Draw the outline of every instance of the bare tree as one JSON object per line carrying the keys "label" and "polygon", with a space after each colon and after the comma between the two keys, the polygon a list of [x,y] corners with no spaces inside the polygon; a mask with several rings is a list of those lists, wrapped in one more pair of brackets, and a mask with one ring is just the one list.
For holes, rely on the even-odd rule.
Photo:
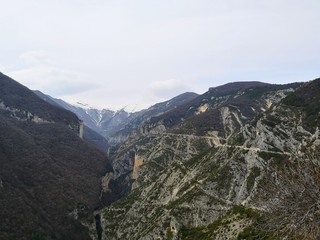
{"label": "bare tree", "polygon": [[267,202],[266,213],[258,225],[258,232],[268,232],[276,239],[320,239],[320,162],[313,156],[308,155],[308,159],[304,160],[285,161],[280,165],[273,165],[269,167],[267,175],[265,179],[264,196],[260,196]]}

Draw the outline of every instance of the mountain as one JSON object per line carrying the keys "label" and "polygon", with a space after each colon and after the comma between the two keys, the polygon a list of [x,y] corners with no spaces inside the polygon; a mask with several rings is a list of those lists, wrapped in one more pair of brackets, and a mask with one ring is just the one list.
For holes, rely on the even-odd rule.
{"label": "mountain", "polygon": [[[114,181],[113,183],[117,193],[116,194],[117,198],[127,194],[130,190],[130,184],[128,185],[130,178],[129,174],[133,166],[133,162],[131,158],[122,161],[116,160],[114,162],[114,153],[119,147],[123,143],[133,134],[134,136],[134,131],[152,118],[163,114],[177,108],[182,105],[194,99],[200,95],[190,92],[183,93],[171,99],[154,105],[147,109],[132,113],[128,113],[123,109],[117,111],[107,110],[106,109],[100,110],[89,107],[88,105],[79,103],[74,105],[67,103],[60,99],[56,99],[39,91],[34,91],[38,96],[49,103],[74,112],[84,123],[84,128],[83,132],[84,140],[95,145],[101,150],[109,153],[112,164],[114,164],[117,170],[112,178]],[[130,151],[126,157],[131,155]],[[121,167],[118,166],[121,161]],[[98,134],[99,131],[102,135]],[[105,197],[103,197],[105,203]],[[108,199],[106,202],[110,202]]]}
{"label": "mountain", "polygon": [[[112,173],[112,168],[105,154],[81,139],[82,133],[82,123],[76,115],[60,107],[52,105],[41,99],[33,92],[7,76],[0,74],[0,191],[0,216],[1,220],[0,233],[0,239],[91,239],[90,235],[94,235],[95,231],[92,227],[94,208],[100,205],[101,188],[101,178],[107,173]],[[108,195],[112,198],[112,193],[108,192],[104,197]]]}
{"label": "mountain", "polygon": [[320,78],[309,82],[275,85],[256,82],[242,83],[232,83],[216,88],[210,88],[208,92],[162,115],[152,118],[136,129],[125,142],[112,152],[113,165],[118,176],[131,174],[130,185],[132,190],[129,195],[113,203],[102,211],[104,235],[105,239],[319,239],[318,219],[320,219],[318,201],[320,173],[320,145],[319,134]]}
{"label": "mountain", "polygon": [[111,134],[121,128],[123,124],[127,119],[130,114],[124,110],[115,111],[107,109],[100,110],[89,106],[85,104],[78,103],[75,105],[70,104],[60,99],[54,98],[39,91],[34,92],[41,98],[51,104],[61,107],[74,113],[83,121],[85,125],[94,131],[98,133],[106,138]]}
{"label": "mountain", "polygon": [[175,97],[171,99],[154,105],[147,109],[138,112],[132,113],[123,127],[111,136],[109,138],[110,143],[114,145],[120,144],[126,141],[135,130],[154,117],[160,116],[185,104],[189,102],[198,97],[198,94],[191,92],[186,92]]}
{"label": "mountain", "polygon": [[[214,88],[210,88],[207,92],[175,110],[167,113],[156,118],[151,119],[150,124],[156,124],[160,122],[167,128],[171,128],[180,123],[191,116],[199,119],[204,118],[202,112],[206,115],[216,115],[215,111],[224,107],[232,108],[243,114],[243,116],[238,116],[240,120],[251,119],[258,113],[269,107],[274,101],[278,101],[286,91],[291,91],[300,84],[276,85],[258,82],[236,82],[234,83],[230,83]],[[265,94],[268,93],[273,94],[276,90],[278,93],[271,97]],[[216,114],[221,115],[223,110]],[[264,97],[264,99],[259,99],[260,97]]]}
{"label": "mountain", "polygon": [[[258,82],[235,82],[212,88],[201,95],[187,93],[139,112],[129,114],[123,110],[116,112],[106,112],[104,120],[100,111],[83,106],[74,108],[88,116],[94,125],[108,135],[112,168],[104,154],[81,139],[82,130],[91,132],[90,138],[96,144],[100,141],[92,129],[83,125],[77,116],[62,108],[56,100],[44,95],[40,99],[26,88],[5,76],[0,74],[0,207],[0,217],[5,220],[0,229],[0,239],[108,239],[303,239],[320,239],[319,222],[320,141],[319,137],[320,117],[320,78],[305,83],[273,84]],[[93,207],[104,207],[95,212],[96,227],[93,222]]]}
{"label": "mountain", "polygon": [[[56,99],[37,90],[33,92],[37,95],[37,96],[54,106],[68,110],[76,114],[80,120],[81,119],[84,123],[83,132],[83,139],[88,142],[94,145],[104,152],[108,152],[109,146],[108,142],[105,137],[98,133],[101,132],[101,129],[97,127],[93,119],[97,119],[93,117],[92,118],[90,112],[93,112],[98,113],[98,110],[96,110],[90,109],[90,111],[86,111],[85,109],[71,105],[59,99]],[[95,115],[93,114],[93,116],[97,116]]]}
{"label": "mountain", "polygon": [[130,113],[122,109],[115,111],[108,109],[103,109],[101,110],[90,107],[88,105],[79,103],[75,105],[70,104],[60,99],[53,98],[39,91],[34,91],[38,96],[44,100],[54,105],[57,105],[74,113],[83,121],[86,126],[113,142],[115,142],[124,141],[128,135],[133,130],[141,125],[152,117],[158,116],[190,101],[198,96],[196,93],[188,92],[179,95],[169,100],[154,105],[147,109],[136,112]]}
{"label": "mountain", "polygon": [[[210,88],[207,92],[192,99],[176,107],[157,116],[150,118],[141,125],[136,128],[132,129],[122,141],[118,141],[119,145],[114,144],[118,142],[111,138],[110,141],[113,145],[110,151],[110,156],[113,160],[113,165],[116,173],[120,175],[124,173],[132,171],[134,164],[131,152],[136,152],[140,142],[144,143],[150,141],[156,136],[162,133],[193,135],[206,135],[222,144],[230,138],[243,126],[253,120],[256,116],[265,111],[288,94],[294,91],[302,83],[295,83],[283,85],[275,85],[258,82],[236,82],[214,88]],[[112,137],[114,138],[118,137],[122,133],[121,131]]]}

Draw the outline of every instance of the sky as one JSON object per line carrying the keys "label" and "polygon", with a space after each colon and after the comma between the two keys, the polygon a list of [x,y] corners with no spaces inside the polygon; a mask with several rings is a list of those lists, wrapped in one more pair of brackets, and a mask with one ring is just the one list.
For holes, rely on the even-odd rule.
{"label": "sky", "polygon": [[72,103],[80,102],[99,108],[119,109],[125,107],[132,111],[148,107],[155,103],[167,100],[186,91],[202,94],[209,88],[236,81],[260,81],[272,83],[283,83],[312,80],[320,76],[320,0],[134,0],[0,0],[1,11],[0,18],[0,71],[28,87]]}

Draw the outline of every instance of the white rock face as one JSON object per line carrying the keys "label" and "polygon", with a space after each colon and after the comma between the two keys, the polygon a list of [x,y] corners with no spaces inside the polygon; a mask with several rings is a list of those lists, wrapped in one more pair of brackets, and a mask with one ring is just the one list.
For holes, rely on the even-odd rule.
{"label": "white rock face", "polygon": [[[259,104],[244,109],[238,106],[226,103],[231,96],[217,97],[218,103],[210,105],[204,103],[198,108],[192,108],[197,118],[214,107],[219,106],[214,113],[220,117],[221,121],[218,130],[211,129],[201,135],[185,133],[182,129],[175,129],[171,131],[161,122],[145,125],[136,132],[125,145],[121,146],[119,152],[125,152],[133,149],[145,161],[139,170],[139,175],[135,181],[138,187],[126,198],[114,203],[105,210],[105,233],[109,239],[168,239],[168,233],[172,239],[179,239],[179,232],[182,226],[189,228],[208,225],[216,220],[233,206],[242,204],[253,208],[257,207],[254,201],[261,186],[261,181],[265,176],[265,171],[271,163],[283,160],[292,160],[299,156],[303,156],[304,147],[319,146],[319,129],[311,133],[301,125],[301,113],[291,111],[278,102],[294,89],[287,89],[266,94],[261,97]],[[243,220],[235,220],[234,232],[240,233],[249,222]],[[238,99],[244,96],[244,92],[240,92],[234,97]],[[228,236],[222,234],[217,239]],[[235,236],[230,233],[230,240]],[[117,211],[124,208],[126,211]],[[262,113],[260,107],[264,109]]]}

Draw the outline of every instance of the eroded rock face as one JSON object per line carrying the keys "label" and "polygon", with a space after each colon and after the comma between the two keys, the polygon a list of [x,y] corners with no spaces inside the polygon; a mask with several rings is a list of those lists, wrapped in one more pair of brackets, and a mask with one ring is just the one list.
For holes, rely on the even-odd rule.
{"label": "eroded rock face", "polygon": [[[130,195],[116,202],[103,211],[104,230],[109,239],[180,239],[185,229],[204,226],[217,221],[236,205],[245,205],[252,208],[262,207],[263,203],[257,204],[255,197],[259,189],[263,187],[261,182],[264,178],[269,165],[281,160],[294,160],[298,156],[304,156],[305,149],[316,149],[318,145],[318,127],[311,131],[304,128],[301,124],[303,112],[293,111],[279,101],[295,90],[291,88],[265,92],[259,97],[259,101],[251,105],[243,105],[238,98],[246,99],[246,94],[256,96],[252,91],[246,90],[232,95],[218,97],[219,103],[208,103],[209,108],[199,114],[195,111],[193,115],[198,121],[204,116],[216,113],[215,118],[208,119],[220,120],[218,129],[213,127],[197,133],[197,122],[193,121],[193,117],[189,117],[170,128],[166,127],[166,118],[160,119],[158,123],[154,122],[145,127],[146,131],[122,145],[118,152],[128,153],[131,149],[144,160],[143,165],[139,166],[139,174],[135,174],[134,189]],[[234,218],[235,224],[234,234],[227,235],[222,228],[214,239],[230,236],[231,239],[249,225],[251,220],[244,218],[239,219],[237,214],[226,216],[224,222]],[[160,123],[166,128],[162,130],[149,131],[153,125],[158,127]],[[229,99],[237,99],[239,105],[234,101]],[[171,123],[175,120],[170,115]],[[209,125],[213,123],[205,122]]]}
{"label": "eroded rock face", "polygon": [[[260,175],[260,163],[253,158],[259,159],[257,151],[246,149],[240,146],[235,149],[227,145],[215,145],[209,137],[177,136],[171,134],[162,136],[155,140],[158,144],[146,147],[150,152],[143,149],[137,151],[146,159],[146,165],[141,167],[140,174],[136,181],[141,186],[133,191],[132,202],[127,203],[116,202],[105,215],[106,219],[105,230],[116,239],[121,237],[128,240],[130,235],[134,239],[153,239],[167,233],[166,223],[173,218],[182,226],[201,226],[216,220],[220,215],[234,204],[242,203],[249,198],[257,184],[256,180]],[[125,212],[115,212],[111,209],[125,208]],[[121,227],[113,226],[113,222],[122,222]],[[205,147],[208,151],[199,157],[199,155]],[[114,214],[110,217],[107,213],[111,211]],[[146,236],[141,235],[147,230]],[[143,216],[143,221],[137,216]],[[174,144],[169,142],[174,140]]]}
{"label": "eroded rock face", "polygon": [[135,155],[134,164],[132,176],[132,179],[135,180],[138,178],[139,174],[139,168],[143,165],[144,161],[144,159],[137,155]]}

